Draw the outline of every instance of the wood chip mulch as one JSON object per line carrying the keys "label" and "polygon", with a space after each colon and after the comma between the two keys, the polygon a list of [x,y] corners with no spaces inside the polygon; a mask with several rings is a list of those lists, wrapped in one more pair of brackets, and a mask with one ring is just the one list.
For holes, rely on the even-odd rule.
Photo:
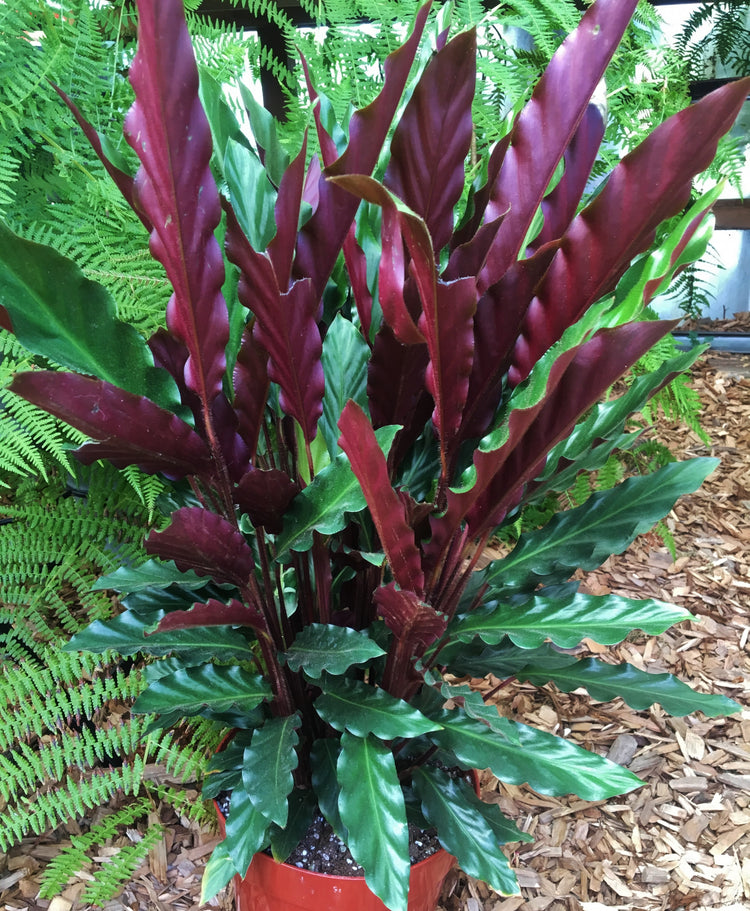
{"label": "wood chip mulch", "polygon": [[[619,646],[605,649],[586,639],[583,652],[632,663],[651,672],[672,672],[699,690],[726,694],[743,705],[743,712],[728,718],[709,719],[699,714],[671,719],[658,707],[635,713],[621,701],[597,703],[581,690],[570,694],[518,684],[500,690],[496,697],[502,713],[565,736],[626,766],[645,780],[643,787],[624,797],[591,804],[573,797],[552,798],[526,788],[502,785],[485,772],[482,792],[535,838],[533,843],[509,846],[509,855],[521,886],[521,896],[505,897],[454,869],[446,882],[438,911],[700,911],[707,908],[734,911],[750,910],[750,656],[750,357],[709,352],[694,371],[694,382],[703,402],[702,424],[713,440],[710,448],[685,427],[659,426],[659,437],[681,458],[712,454],[722,459],[720,467],[697,493],[680,501],[667,521],[677,547],[676,561],[655,534],[642,535],[627,552],[582,578],[584,591],[656,598],[684,606],[697,617],[656,638],[631,636]],[[202,868],[217,838],[164,809],[161,821],[168,827],[164,838],[121,895],[104,906],[110,911],[198,911]],[[54,900],[38,899],[40,870],[75,833],[69,829],[25,840],[0,859],[0,911],[89,911],[80,899],[88,874],[84,871]],[[211,906],[228,911],[233,907],[231,894],[222,894]],[[473,681],[479,688],[494,686],[491,681]],[[117,851],[117,840],[101,852]]]}

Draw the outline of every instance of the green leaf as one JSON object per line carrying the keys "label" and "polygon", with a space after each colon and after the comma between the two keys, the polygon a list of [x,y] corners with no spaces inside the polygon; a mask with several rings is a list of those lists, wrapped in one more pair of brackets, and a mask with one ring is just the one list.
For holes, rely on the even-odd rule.
{"label": "green leaf", "polygon": [[364,663],[373,658],[386,654],[385,650],[368,637],[367,632],[333,625],[310,624],[299,633],[291,646],[281,657],[291,670],[296,671],[302,669],[311,677],[318,678],[325,671],[335,675],[345,673],[351,666]]}
{"label": "green leaf", "polygon": [[370,349],[361,333],[352,322],[337,314],[327,332],[323,343],[322,362],[326,380],[322,415],[319,425],[332,460],[341,452],[338,444],[339,432],[337,423],[346,402],[351,398],[363,408],[367,408],[366,395],[367,369],[370,353]]}
{"label": "green leaf", "polygon": [[201,885],[201,905],[208,902],[218,894],[232,879],[237,872],[233,858],[225,842],[221,842],[214,849],[205,867]]}
{"label": "green leaf", "polygon": [[148,687],[138,698],[133,707],[135,713],[158,713],[176,710],[186,717],[199,714],[207,709],[218,712],[234,709],[249,711],[273,695],[270,685],[260,676],[252,675],[238,666],[221,667],[209,664],[199,668],[191,668],[160,678]]}
{"label": "green leaf", "polygon": [[[283,530],[276,542],[279,559],[290,550],[303,551],[311,548],[313,530],[325,535],[335,534],[345,528],[348,522],[347,513],[361,512],[367,504],[358,481],[351,468],[348,458],[342,453],[325,468],[295,497],[285,515]],[[376,432],[376,438],[386,456],[400,427],[394,425],[381,428]]]}
{"label": "green leaf", "polygon": [[297,714],[268,720],[262,727],[255,730],[250,745],[245,749],[243,759],[243,785],[255,809],[283,829],[287,822],[288,810],[288,797],[294,786],[293,772],[300,761],[295,748],[299,740],[296,729],[302,722]]}
{"label": "green leaf", "polygon": [[605,701],[621,696],[628,705],[640,711],[658,702],[670,715],[685,715],[698,710],[713,718],[739,711],[741,707],[734,701],[722,695],[697,693],[673,675],[648,673],[625,663],[614,665],[606,664],[592,658],[577,660],[567,667],[552,670],[531,664],[519,671],[518,678],[539,685],[552,681],[566,693],[583,686],[594,699]]}
{"label": "green leaf", "polygon": [[340,749],[340,741],[330,738],[316,740],[312,748],[310,757],[312,782],[321,812],[341,841],[346,843],[348,837],[346,828],[342,822],[338,806],[338,800],[340,789],[337,774],[337,766]]}
{"label": "green leaf", "polygon": [[92,586],[93,590],[106,590],[110,589],[123,593],[130,593],[151,588],[166,588],[173,585],[195,588],[204,587],[207,583],[206,578],[202,578],[192,571],[180,572],[173,561],[152,560],[147,561],[139,566],[122,565],[114,572],[99,578]]}
{"label": "green leaf", "polygon": [[280,143],[274,118],[264,107],[257,102],[248,86],[240,82],[241,95],[249,118],[252,131],[258,145],[264,152],[265,167],[273,184],[278,187],[289,164],[289,156]]}
{"label": "green leaf", "polygon": [[355,861],[363,867],[367,885],[391,911],[406,911],[407,907],[410,866],[408,846],[408,828],[403,794],[392,752],[386,746],[370,736],[363,738],[344,733],[341,742],[342,748],[338,763],[338,777],[340,785],[339,807],[342,820],[348,831],[348,846]]}
{"label": "green leaf", "polygon": [[242,229],[254,250],[263,252],[276,234],[275,207],[277,194],[269,179],[265,169],[254,151],[234,139],[230,139],[226,147],[224,161],[225,178],[229,187],[232,206]]}
{"label": "green leaf", "polygon": [[430,734],[430,739],[440,747],[453,753],[460,764],[478,769],[489,768],[499,780],[512,784],[526,783],[540,793],[555,795],[573,793],[586,800],[601,800],[629,791],[642,784],[641,780],[618,765],[563,739],[516,722],[510,722],[518,737],[517,744],[497,735],[481,722],[469,718],[460,709],[442,711],[436,718],[442,725],[442,730]]}
{"label": "green leaf", "polygon": [[284,862],[306,834],[313,819],[317,808],[314,794],[311,790],[294,789],[289,796],[288,803],[289,808],[287,822],[283,828],[273,825],[270,830],[271,847],[272,855],[277,862]]}
{"label": "green leaf", "polygon": [[359,737],[365,737],[371,733],[384,740],[406,737],[415,737],[439,728],[439,724],[427,718],[420,712],[403,700],[395,698],[385,691],[359,681],[329,677],[325,677],[322,685],[323,693],[315,702],[315,709],[319,716],[336,730],[349,732]]}
{"label": "green leaf", "polygon": [[498,707],[493,703],[485,703],[480,692],[473,690],[467,685],[454,686],[444,683],[441,688],[442,695],[447,699],[455,700],[462,704],[465,712],[468,717],[481,721],[485,724],[494,732],[520,745],[517,733],[509,719],[499,714]]}
{"label": "green leaf", "polygon": [[512,590],[533,591],[539,583],[549,584],[566,580],[577,567],[589,572],[601,565],[609,555],[622,553],[638,535],[649,530],[657,521],[667,515],[680,496],[695,491],[719,463],[716,459],[700,458],[669,464],[647,476],[630,478],[613,488],[593,495],[580,507],[555,514],[544,528],[522,535],[513,551],[505,558],[495,562],[486,570],[485,579],[492,592],[507,594]]}
{"label": "green leaf", "polygon": [[463,641],[469,641],[476,635],[489,644],[498,644],[506,634],[513,643],[522,648],[536,648],[547,639],[564,648],[572,648],[586,636],[603,645],[610,645],[620,642],[636,628],[650,634],[659,634],[674,624],[694,617],[685,609],[656,600],[639,600],[613,595],[596,596],[577,593],[563,598],[547,597],[539,595],[520,605],[493,602],[476,610],[457,621],[451,630],[450,635]]}
{"label": "green leaf", "polygon": [[467,874],[485,882],[503,895],[518,894],[519,887],[507,859],[498,846],[505,837],[499,809],[484,805],[465,782],[453,779],[440,769],[429,767],[415,769],[413,777],[415,788],[422,802],[422,811],[431,824],[437,829],[438,837],[443,847],[457,858],[461,867]]}
{"label": "green leaf", "polygon": [[240,633],[227,626],[222,626],[184,629],[146,635],[165,615],[164,611],[158,610],[149,614],[147,621],[137,612],[126,611],[109,621],[95,621],[75,636],[63,646],[65,651],[88,651],[98,654],[112,650],[123,656],[147,654],[159,657],[175,652],[188,661],[197,655],[203,662],[210,659],[233,660],[252,660],[253,652],[246,638]]}
{"label": "green leaf", "polygon": [[226,845],[230,853],[238,873],[244,877],[254,855],[268,844],[268,834],[269,822],[261,813],[256,810],[249,796],[241,787],[232,792],[229,811],[226,821],[226,837],[222,845]]}
{"label": "green leaf", "polygon": [[166,371],[155,367],[151,353],[146,343],[133,326],[117,319],[115,301],[104,287],[88,279],[76,264],[49,247],[27,241],[16,235],[0,219],[0,306],[4,306],[10,315],[16,337],[30,351],[74,371],[95,376],[133,393],[146,396],[166,408],[176,409],[179,405],[179,397],[173,380]]}

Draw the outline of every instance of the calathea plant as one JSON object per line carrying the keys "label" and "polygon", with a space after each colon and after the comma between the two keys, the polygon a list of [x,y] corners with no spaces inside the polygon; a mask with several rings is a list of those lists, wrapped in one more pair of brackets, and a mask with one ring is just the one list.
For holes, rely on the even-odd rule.
{"label": "calathea plant", "polygon": [[[522,833],[450,770],[488,767],[502,781],[599,800],[638,787],[633,774],[567,741],[501,716],[455,676],[492,674],[570,689],[585,685],[596,699],[620,695],[638,709],[657,701],[669,711],[731,712],[731,700],[695,693],[672,677],[561,653],[587,636],[612,645],[636,627],[655,634],[689,614],[665,603],[577,593],[574,569],[593,569],[668,512],[679,495],[695,490],[715,464],[707,458],[672,464],[597,495],[523,535],[508,555],[477,572],[485,542],[524,507],[604,463],[614,448],[630,445],[625,419],[697,355],[684,354],[632,384],[626,394],[597,405],[604,391],[672,325],[638,316],[679,267],[702,251],[713,192],[689,207],[692,176],[707,166],[748,92],[749,82],[731,84],[665,122],[616,167],[590,203],[578,210],[603,132],[603,116],[591,99],[635,7],[635,0],[597,0],[556,54],[529,102],[466,191],[465,169],[472,142],[471,102],[475,86],[475,35],[437,32],[433,56],[412,84],[411,73],[430,10],[422,7],[408,41],[385,61],[383,91],[342,129],[326,122],[313,85],[309,89],[322,162],[303,148],[288,162],[267,119],[254,109],[255,139],[245,136],[218,93],[205,108],[180,0],[139,0],[139,47],[129,75],[137,98],[125,121],[125,136],[141,162],[134,177],[106,156],[96,134],[68,100],[111,175],[138,214],[173,289],[164,327],[146,343],[116,318],[113,302],[59,255],[2,231],[3,317],[30,349],[68,370],[37,369],[15,376],[12,390],[90,436],[77,457],[139,467],[172,479],[169,518],[146,538],[143,565],[126,565],[97,584],[123,593],[124,612],[75,636],[70,648],[153,656],[135,712],[154,713],[162,726],[200,714],[235,728],[234,739],[216,761],[205,792],[232,791],[226,836],[208,863],[204,895],[214,894],[266,847],[283,860],[319,808],[363,867],[368,885],[390,909],[405,909],[409,876],[407,819],[432,828],[467,872],[505,893],[517,888],[501,845]],[[672,218],[665,242],[653,249],[656,228]],[[412,89],[390,139],[388,133],[408,89]]]}

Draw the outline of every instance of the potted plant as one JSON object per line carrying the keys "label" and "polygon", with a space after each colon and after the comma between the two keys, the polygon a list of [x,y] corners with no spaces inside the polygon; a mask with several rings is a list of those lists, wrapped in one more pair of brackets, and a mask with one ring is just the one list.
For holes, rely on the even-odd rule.
{"label": "potted plant", "polygon": [[[695,489],[716,464],[708,458],[676,463],[627,481],[524,532],[509,554],[478,571],[485,543],[521,511],[634,442],[625,419],[698,355],[685,353],[631,384],[625,394],[597,405],[604,392],[673,325],[643,317],[644,306],[707,242],[707,218],[716,190],[690,205],[692,177],[709,164],[748,92],[749,81],[730,85],[670,119],[620,163],[588,204],[578,211],[604,130],[603,116],[590,100],[636,6],[635,0],[597,0],[558,51],[523,111],[466,188],[465,166],[472,144],[471,103],[476,81],[474,33],[437,33],[434,55],[412,83],[410,75],[430,9],[422,6],[408,40],[385,61],[384,87],[373,103],[350,116],[347,140],[326,119],[312,83],[308,85],[323,164],[305,148],[287,162],[269,120],[254,108],[252,143],[217,94],[206,115],[181,0],[139,0],[138,52],[129,73],[136,97],[124,131],[141,164],[135,177],[113,160],[70,99],[68,104],[143,225],[173,288],[164,327],[145,344],[71,262],[2,229],[3,319],[30,349],[68,369],[37,369],[15,376],[12,390],[91,437],[76,456],[160,473],[173,480],[164,524],[147,535],[142,565],[124,565],[97,585],[122,592],[123,612],[74,636],[69,648],[153,656],[134,712],[154,713],[159,727],[199,714],[233,728],[233,736],[212,764],[205,796],[230,793],[225,835],[206,867],[204,898],[247,871],[252,908],[283,906],[257,894],[261,866],[285,860],[319,812],[347,846],[378,908],[407,909],[410,875],[409,824],[431,831],[467,872],[505,893],[518,889],[501,844],[525,837],[459,773],[488,767],[502,781],[599,800],[639,786],[633,774],[572,743],[504,717],[459,679],[488,673],[571,689],[583,685],[598,699],[619,694],[638,709],[658,700],[667,711],[721,713],[736,707],[725,697],[697,694],[673,678],[561,652],[588,636],[609,645],[636,628],[655,634],[690,615],[666,603],[581,594],[570,580],[575,568],[593,569],[669,512],[677,497]],[[331,896],[320,898],[318,875],[311,898],[292,898],[290,907],[338,907]],[[425,911],[438,892],[408,904]],[[671,218],[658,247],[654,233]]]}

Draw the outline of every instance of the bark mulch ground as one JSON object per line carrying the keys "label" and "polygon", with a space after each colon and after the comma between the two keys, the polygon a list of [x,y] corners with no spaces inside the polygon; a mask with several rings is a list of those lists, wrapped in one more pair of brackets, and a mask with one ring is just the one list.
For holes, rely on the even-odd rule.
{"label": "bark mulch ground", "polygon": [[[521,885],[521,896],[503,897],[456,870],[447,879],[439,911],[631,911],[750,910],[750,721],[748,640],[750,636],[750,357],[709,352],[693,374],[703,405],[702,424],[713,439],[710,447],[684,427],[659,425],[659,437],[681,458],[711,454],[721,458],[721,465],[699,492],[679,502],[667,521],[676,545],[677,560],[654,534],[642,535],[627,552],[582,578],[584,590],[597,594],[612,592],[641,598],[652,597],[683,605],[697,617],[655,639],[635,636],[608,650],[587,639],[580,651],[617,662],[626,660],[647,671],[674,673],[698,690],[727,694],[744,706],[742,714],[711,720],[699,714],[671,719],[658,707],[636,713],[620,701],[596,703],[582,691],[569,694],[517,684],[500,690],[496,697],[502,713],[572,739],[627,766],[644,780],[644,786],[627,796],[599,803],[540,795],[527,788],[502,785],[486,773],[481,781],[484,794],[535,838],[534,843],[509,846],[509,855]],[[202,867],[217,838],[166,812],[166,837],[108,910],[198,911]],[[58,832],[44,838],[27,839],[0,861],[0,911],[79,911],[85,873],[51,902],[37,899],[39,872],[72,833]],[[231,894],[222,894],[211,907],[232,909]],[[476,681],[475,686],[491,688],[496,681]],[[119,850],[116,842],[102,849],[102,854]]]}

